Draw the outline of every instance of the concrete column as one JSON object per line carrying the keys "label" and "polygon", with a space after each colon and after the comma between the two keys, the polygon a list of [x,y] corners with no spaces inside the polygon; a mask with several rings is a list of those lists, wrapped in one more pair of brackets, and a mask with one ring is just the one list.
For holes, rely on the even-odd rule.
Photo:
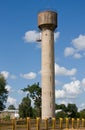
{"label": "concrete column", "polygon": [[54,78],[55,80],[54,75],[54,32],[51,30],[47,29],[43,29],[42,32],[42,46],[41,44],[42,48],[42,70],[41,68],[42,72],[41,70],[42,76],[42,118],[45,118],[54,117],[55,109],[55,103],[54,105],[55,99],[55,85],[54,81],[55,83]]}
{"label": "concrete column", "polygon": [[42,79],[42,119],[48,118],[51,117],[55,117],[55,81],[54,64],[54,31],[57,26],[57,14],[54,12],[50,11],[47,11],[39,13],[38,18],[38,26],[41,30],[42,35],[41,39],[42,41],[41,45],[42,51],[42,65],[41,69]]}

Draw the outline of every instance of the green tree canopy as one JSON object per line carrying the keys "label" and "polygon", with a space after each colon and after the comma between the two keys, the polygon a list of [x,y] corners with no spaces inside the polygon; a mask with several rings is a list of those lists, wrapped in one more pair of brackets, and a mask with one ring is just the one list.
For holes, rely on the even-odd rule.
{"label": "green tree canopy", "polygon": [[27,96],[28,97],[24,97],[22,100],[21,104],[19,106],[19,113],[20,117],[24,118],[27,117],[32,117],[32,112],[31,101],[29,97]]}
{"label": "green tree canopy", "polygon": [[80,118],[85,118],[85,109],[84,109],[80,111]]}
{"label": "green tree canopy", "polygon": [[55,106],[56,110],[57,110],[61,109],[62,111],[56,113],[56,117],[58,118],[59,117],[63,117],[61,116],[65,117],[63,116],[68,117],[74,117],[72,118],[76,117],[74,118],[79,117],[79,113],[77,112],[78,110],[77,106],[75,105],[77,104],[70,104],[70,103],[66,106],[63,104],[58,104],[60,105],[56,104]]}
{"label": "green tree canopy", "polygon": [[29,97],[34,103],[34,107],[36,110],[36,116],[41,116],[41,86],[40,88],[39,83],[36,83],[32,85],[28,85],[26,88],[22,89],[24,92],[28,92],[28,94],[27,94]]}
{"label": "green tree canopy", "polygon": [[70,117],[76,117],[78,109],[76,105],[77,104],[71,104],[69,103],[67,107],[67,112]]}
{"label": "green tree canopy", "polygon": [[56,112],[56,117],[57,119],[61,118],[65,118],[67,116],[65,112],[61,111],[57,113]]}
{"label": "green tree canopy", "polygon": [[3,78],[2,74],[0,74],[0,110],[3,110],[5,108],[5,104],[7,100],[8,94],[8,92],[6,88],[5,89],[6,85],[6,81],[4,77]]}
{"label": "green tree canopy", "polygon": [[63,109],[61,110],[65,112],[67,108],[66,108],[65,104],[58,104],[60,105],[56,104],[55,103],[55,108],[56,110],[61,109]]}
{"label": "green tree canopy", "polygon": [[8,109],[11,110],[15,110],[16,109],[14,105],[9,105]]}

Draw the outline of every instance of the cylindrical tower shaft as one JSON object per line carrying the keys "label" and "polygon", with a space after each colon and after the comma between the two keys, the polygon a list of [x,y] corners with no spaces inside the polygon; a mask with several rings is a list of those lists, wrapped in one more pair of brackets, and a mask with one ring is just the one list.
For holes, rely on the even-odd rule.
{"label": "cylindrical tower shaft", "polygon": [[56,28],[57,24],[56,22],[57,18],[57,14],[55,12],[49,11],[44,11],[46,12],[41,12],[38,16],[38,25],[39,27],[42,31],[42,46],[41,44],[42,52],[42,65],[41,69],[42,79],[42,119],[52,117],[56,116],[55,115],[55,80],[54,63],[54,29]]}
{"label": "cylindrical tower shaft", "polygon": [[52,30],[46,29],[42,31],[42,70],[41,68],[42,72],[41,70],[42,74],[42,116],[43,118],[48,117],[54,117],[55,108],[54,104],[55,100],[55,94],[54,90],[55,92],[54,75],[54,45],[53,43],[54,39],[54,35]]}

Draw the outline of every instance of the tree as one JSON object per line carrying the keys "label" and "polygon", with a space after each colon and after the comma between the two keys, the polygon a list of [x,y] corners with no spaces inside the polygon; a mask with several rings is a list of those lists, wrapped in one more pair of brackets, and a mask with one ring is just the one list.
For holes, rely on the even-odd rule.
{"label": "tree", "polygon": [[66,106],[63,104],[58,104],[60,105],[56,104],[55,105],[56,110],[60,110],[58,109],[63,110],[59,112],[57,113],[56,114],[57,119],[59,117],[63,117],[61,116],[66,117],[74,117],[72,118],[76,117],[75,118],[80,116],[78,112],[77,111],[78,109],[76,105],[74,104],[70,104],[70,103]]}
{"label": "tree", "polygon": [[56,112],[56,117],[57,119],[61,118],[65,118],[67,116],[65,112],[61,111],[57,113]]}
{"label": "tree", "polygon": [[77,111],[78,109],[76,105],[75,104],[71,104],[69,103],[67,107],[67,112],[68,116],[72,117],[73,118],[77,116]]}
{"label": "tree", "polygon": [[32,117],[32,112],[31,101],[29,97],[27,96],[28,97],[24,97],[22,100],[21,104],[19,106],[19,113],[20,117],[24,118],[27,117]]}
{"label": "tree", "polygon": [[61,105],[55,104],[55,108],[56,110],[61,109],[63,109],[61,110],[65,112],[67,108],[66,108],[65,104],[59,104]]}
{"label": "tree", "polygon": [[29,97],[34,103],[34,107],[36,111],[36,116],[39,116],[40,118],[41,114],[41,86],[40,88],[39,83],[35,84],[37,83],[34,84],[30,86],[29,84],[27,87],[28,88],[21,89],[25,92],[28,92],[28,94],[27,94]]}
{"label": "tree", "polygon": [[5,89],[6,85],[6,81],[2,74],[0,74],[0,110],[3,110],[5,108],[5,104],[3,103],[6,103],[8,95],[8,92],[6,88]]}
{"label": "tree", "polygon": [[80,118],[85,118],[85,109],[84,109],[80,111]]}
{"label": "tree", "polygon": [[9,105],[8,109],[11,110],[15,110],[16,109],[14,105]]}

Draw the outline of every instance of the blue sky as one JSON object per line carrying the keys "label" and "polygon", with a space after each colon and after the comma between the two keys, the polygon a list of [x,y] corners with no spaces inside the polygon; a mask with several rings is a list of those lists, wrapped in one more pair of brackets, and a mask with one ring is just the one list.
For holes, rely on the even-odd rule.
{"label": "blue sky", "polygon": [[26,85],[31,85],[38,82],[41,84],[41,73],[40,75],[41,67],[41,48],[40,44],[42,43],[36,43],[36,38],[40,36],[40,32],[37,26],[37,21],[38,13],[45,10],[52,10],[57,12],[58,14],[58,27],[55,31],[55,87],[55,91],[56,103],[60,104],[63,103],[65,104],[70,103],[75,103],[79,109],[85,109],[85,68],[84,70],[85,64],[85,26],[85,0],[50,0],[36,0],[38,1],[33,0],[29,1],[30,0],[1,0],[0,3],[0,73],[2,73],[7,81],[7,86],[5,87],[9,90],[9,94],[6,106],[8,106],[13,103],[17,108],[21,101],[24,96],[26,96],[27,95],[20,90],[23,88],[28,86]]}

